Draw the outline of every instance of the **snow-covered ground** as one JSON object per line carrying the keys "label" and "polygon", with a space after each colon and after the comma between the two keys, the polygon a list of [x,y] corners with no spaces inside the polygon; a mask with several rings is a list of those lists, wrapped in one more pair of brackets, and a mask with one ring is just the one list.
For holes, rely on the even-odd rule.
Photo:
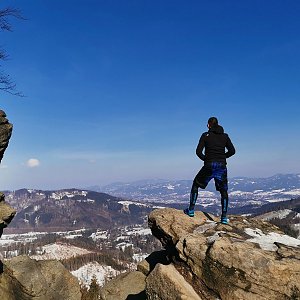
{"label": "snow-covered ground", "polygon": [[125,251],[125,248],[129,247],[133,247],[133,244],[129,242],[120,242],[122,243],[118,243],[115,247],[121,249],[123,250],[121,251]]}
{"label": "snow-covered ground", "polygon": [[[0,242],[0,246],[8,245],[12,243],[29,243],[34,241],[41,237],[50,234],[47,232],[27,232],[29,233],[17,234],[3,234],[1,237]],[[77,229],[79,230],[60,232],[53,232],[53,234],[59,235],[63,237],[71,239],[80,236],[82,236],[82,233],[86,231],[86,229]]]}
{"label": "snow-covered ground", "polygon": [[135,253],[137,254],[133,254],[133,259],[136,260],[134,261],[138,263],[145,259],[146,259],[149,254],[143,254]]}
{"label": "snow-covered ground", "polygon": [[107,231],[101,230],[97,230],[96,232],[91,234],[90,237],[91,239],[92,237],[93,241],[100,240],[107,240],[109,237],[109,235]]}
{"label": "snow-covered ground", "polygon": [[230,192],[229,195],[229,196],[233,197],[238,196],[242,197],[240,196],[246,196],[248,197],[252,195],[252,194],[251,192],[243,191],[232,191],[234,192]]}
{"label": "snow-covered ground", "polygon": [[53,243],[55,244],[50,244],[43,246],[42,245],[41,254],[37,255],[32,255],[31,258],[38,260],[47,260],[54,259],[59,260],[66,259],[77,256],[87,254],[92,252],[85,249],[70,245],[58,243]]}
{"label": "snow-covered ground", "polygon": [[144,206],[145,207],[150,206],[144,203],[142,203],[130,201],[125,200],[127,201],[118,201],[118,203],[124,205],[122,206],[127,206],[127,207],[132,204],[140,206]]}
{"label": "snow-covered ground", "polygon": [[299,196],[300,194],[300,189],[292,189],[292,190],[284,192],[282,193],[290,196]]}
{"label": "snow-covered ground", "polygon": [[103,286],[106,281],[117,276],[121,272],[114,269],[110,266],[101,265],[97,262],[92,262],[83,266],[76,270],[71,272],[83,285],[89,286],[93,277],[95,277],[97,281],[100,286]]}
{"label": "snow-covered ground", "polygon": [[282,219],[289,215],[289,214],[293,212],[292,210],[288,209],[283,209],[285,210],[272,211],[259,216],[259,220],[260,219],[268,221],[272,219],[277,218]]}
{"label": "snow-covered ground", "polygon": [[285,245],[289,246],[300,247],[300,240],[287,235],[275,233],[276,232],[271,232],[267,234],[265,234],[259,229],[245,228],[245,233],[253,237],[253,238],[246,240],[249,242],[258,243],[262,249],[266,250],[275,251],[277,250],[277,246],[273,242],[278,242]]}
{"label": "snow-covered ground", "polygon": [[152,229],[148,228],[135,227],[133,228],[132,229],[127,231],[127,235],[151,235],[151,230]]}
{"label": "snow-covered ground", "polygon": [[41,237],[48,234],[47,232],[27,232],[29,233],[19,234],[3,234],[1,237],[0,241],[0,245],[7,245],[13,243],[20,243],[18,242],[28,243],[34,241],[40,237]]}
{"label": "snow-covered ground", "polygon": [[[128,247],[132,247],[132,255],[133,261],[126,264],[125,268],[129,270],[135,270],[137,263],[146,258],[151,253],[145,253],[138,247],[134,246],[132,239],[137,237],[142,243],[147,241],[146,235],[151,235],[151,232],[146,223],[143,225],[126,226],[118,228],[115,228],[113,232],[99,229],[91,233],[88,237],[98,245],[100,251],[102,243],[107,246],[113,244],[115,248],[124,250]],[[41,260],[47,260],[51,259],[60,260],[83,255],[94,252],[83,248],[77,247],[66,241],[63,241],[36,247],[34,255],[30,255],[31,251],[29,245],[28,252],[32,259]],[[49,233],[45,232],[30,232],[23,234],[9,234],[3,235],[0,241],[0,250],[3,245],[2,252],[7,259],[20,255],[20,249],[24,249],[23,245],[35,243],[38,245],[40,238],[44,238]],[[93,275],[100,286],[121,272],[114,269],[110,266],[103,265],[94,261],[87,264],[72,272],[84,285],[89,286]],[[51,233],[67,239],[73,239],[84,236],[86,237],[85,233],[86,229]]]}

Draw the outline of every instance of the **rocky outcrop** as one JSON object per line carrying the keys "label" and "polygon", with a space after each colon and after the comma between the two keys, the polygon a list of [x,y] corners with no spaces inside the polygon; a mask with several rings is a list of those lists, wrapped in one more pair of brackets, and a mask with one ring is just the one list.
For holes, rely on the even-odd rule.
{"label": "rocky outcrop", "polygon": [[12,133],[13,125],[8,122],[10,121],[7,120],[5,112],[2,110],[0,110],[0,163],[2,159],[5,151],[7,147]]}
{"label": "rocky outcrop", "polygon": [[1,191],[0,193],[0,231],[1,229],[0,237],[1,237],[3,229],[4,228],[9,224],[15,215],[16,214],[16,210],[10,206],[6,201],[5,203],[5,196]]}
{"label": "rocky outcrop", "polygon": [[[197,212],[194,218],[187,217],[182,211],[169,208],[154,210],[149,216],[149,224],[153,235],[160,240],[165,250],[154,252],[138,265],[134,281],[129,274],[122,276],[120,280],[111,280],[103,289],[105,293],[101,299],[110,299],[127,300],[132,299],[167,300],[180,299],[197,300],[201,299],[212,300],[254,300],[275,300],[300,299],[300,240],[285,235],[275,226],[265,221],[253,219],[241,216],[230,216],[230,225],[219,224],[217,218],[207,213]],[[134,286],[144,287],[146,291],[138,293],[128,293]],[[109,289],[112,298],[107,298]],[[136,276],[139,272],[144,274],[144,276]],[[125,286],[127,293],[121,293]]]}
{"label": "rocky outcrop", "polygon": [[[149,217],[149,225],[153,233],[162,243],[172,258],[172,266],[185,278],[184,282],[180,279],[177,273],[168,271],[165,266],[157,265],[146,279],[146,294],[149,299],[219,299],[225,300],[244,299],[300,299],[300,241],[285,235],[276,227],[264,221],[256,220],[240,216],[231,216],[229,225],[224,225],[217,223],[215,217],[198,211],[193,219],[178,210],[167,208],[153,211]],[[180,293],[187,290],[186,281],[192,286],[197,295],[187,297],[186,292]],[[176,291],[177,298],[166,296],[170,290]],[[159,285],[156,278],[162,278]],[[155,271],[155,276],[151,274]]]}
{"label": "rocky outcrop", "polygon": [[[11,137],[12,131],[13,126],[7,120],[5,112],[2,110],[0,110],[0,164],[3,157],[5,151],[8,145],[10,137]],[[4,193],[0,192],[0,238],[1,238],[3,231],[3,230],[11,221],[14,217],[16,213],[15,209],[14,209],[9,205],[5,202],[5,197]]]}
{"label": "rocky outcrop", "polygon": [[130,299],[134,300],[134,299],[138,300],[146,299],[145,290],[145,280],[146,276],[141,272],[136,271],[132,272],[126,273],[121,274],[114,279],[110,281],[101,289],[100,298],[102,300],[117,300]]}
{"label": "rocky outcrop", "polygon": [[0,275],[0,299],[15,300],[23,299],[50,300],[63,299],[76,300],[80,300],[81,298],[80,286],[76,278],[69,273],[60,262],[54,260],[52,261],[36,261],[31,259],[27,256],[18,256],[5,263],[3,274]]}
{"label": "rocky outcrop", "polygon": [[[12,131],[13,126],[7,120],[5,112],[2,110],[0,110],[0,164],[3,157],[5,151],[8,145],[10,137],[11,137]],[[5,202],[5,196],[1,191],[0,194],[0,237],[2,236],[3,230],[11,221],[17,212],[10,206]]]}
{"label": "rocky outcrop", "polygon": [[197,294],[193,288],[176,269],[173,264],[166,265],[158,264],[157,265],[147,278],[146,283],[147,299],[151,300],[160,299],[166,300],[171,299],[180,299],[201,300],[200,296]]}

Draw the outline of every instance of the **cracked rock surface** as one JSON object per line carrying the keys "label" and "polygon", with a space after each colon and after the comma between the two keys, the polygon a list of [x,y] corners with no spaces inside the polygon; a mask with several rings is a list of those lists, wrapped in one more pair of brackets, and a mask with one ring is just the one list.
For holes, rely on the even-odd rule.
{"label": "cracked rock surface", "polygon": [[[153,233],[174,258],[174,265],[180,265],[179,269],[192,284],[194,283],[199,296],[205,299],[258,299],[300,299],[300,240],[287,236],[275,226],[265,221],[257,220],[241,216],[230,216],[230,225],[225,225],[218,223],[216,217],[202,212],[197,212],[193,218],[187,216],[180,210],[167,208],[154,210],[149,216],[149,225]],[[203,296],[200,286],[208,292]]]}

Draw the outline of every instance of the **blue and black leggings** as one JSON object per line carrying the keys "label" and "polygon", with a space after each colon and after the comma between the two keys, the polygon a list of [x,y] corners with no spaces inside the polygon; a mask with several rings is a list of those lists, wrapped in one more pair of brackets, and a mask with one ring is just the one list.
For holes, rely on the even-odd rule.
{"label": "blue and black leggings", "polygon": [[205,189],[209,182],[213,177],[215,184],[216,190],[220,192],[221,196],[222,216],[225,217],[227,213],[228,205],[228,188],[227,169],[225,163],[216,162],[212,162],[203,166],[196,176],[193,182],[190,195],[190,204],[189,209],[194,211],[194,209],[198,195],[198,187]]}

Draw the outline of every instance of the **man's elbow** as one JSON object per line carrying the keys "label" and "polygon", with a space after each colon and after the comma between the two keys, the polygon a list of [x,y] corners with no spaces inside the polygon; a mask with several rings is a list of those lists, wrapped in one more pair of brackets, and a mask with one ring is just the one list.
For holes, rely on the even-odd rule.
{"label": "man's elbow", "polygon": [[235,153],[235,149],[233,148],[231,149],[230,149],[225,153],[226,157],[227,158],[228,158],[234,155]]}
{"label": "man's elbow", "polygon": [[205,159],[205,157],[202,152],[196,151],[196,154],[198,158],[204,161]]}
{"label": "man's elbow", "polygon": [[233,150],[227,152],[227,156],[228,158],[232,156],[236,153],[235,149],[231,149]]}

